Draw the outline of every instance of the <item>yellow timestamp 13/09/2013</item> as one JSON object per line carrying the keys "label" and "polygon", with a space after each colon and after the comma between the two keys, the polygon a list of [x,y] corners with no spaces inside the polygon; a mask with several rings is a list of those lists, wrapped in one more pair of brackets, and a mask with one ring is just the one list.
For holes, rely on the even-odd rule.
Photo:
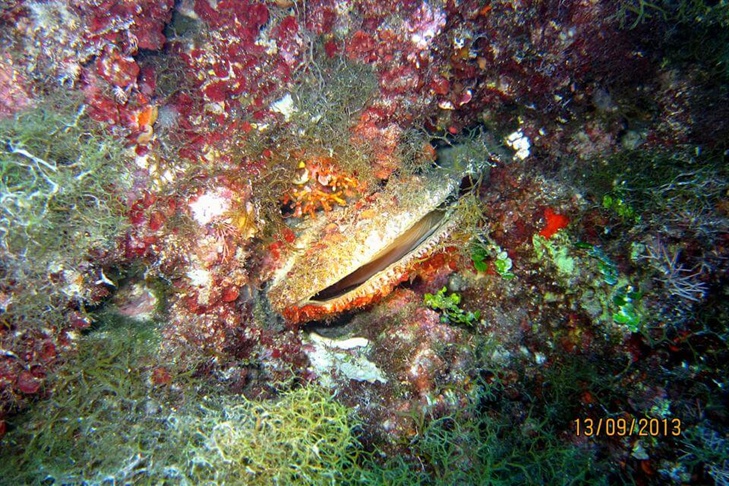
{"label": "yellow timestamp 13/09/2013", "polygon": [[597,419],[589,418],[578,418],[574,420],[575,428],[575,432],[577,436],[591,437],[602,436],[609,437],[635,435],[642,436],[672,436],[676,437],[681,435],[682,431],[682,427],[681,420],[677,418],[652,418],[648,417],[640,418],[631,417],[627,418],[621,417],[616,418],[601,418]]}

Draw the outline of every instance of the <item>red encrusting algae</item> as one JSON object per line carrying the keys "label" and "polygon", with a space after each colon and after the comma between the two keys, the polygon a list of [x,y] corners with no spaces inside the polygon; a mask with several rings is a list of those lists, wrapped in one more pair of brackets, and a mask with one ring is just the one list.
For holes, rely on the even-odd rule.
{"label": "red encrusting algae", "polygon": [[569,224],[569,220],[567,216],[555,213],[551,208],[546,208],[544,214],[546,225],[539,233],[540,236],[549,239],[560,230],[564,228]]}

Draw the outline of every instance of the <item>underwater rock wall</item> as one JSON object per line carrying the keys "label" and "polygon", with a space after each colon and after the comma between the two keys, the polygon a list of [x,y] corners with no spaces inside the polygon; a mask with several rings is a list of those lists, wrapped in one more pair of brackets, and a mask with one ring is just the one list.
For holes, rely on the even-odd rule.
{"label": "underwater rock wall", "polygon": [[[331,477],[406,478],[403,483],[483,484],[503,479],[518,483],[551,483],[566,472],[578,482],[603,478],[647,484],[721,482],[726,476],[726,286],[729,221],[727,157],[729,134],[726,52],[729,15],[723,2],[563,1],[213,1],[115,2],[91,0],[12,1],[0,6],[0,439],[3,454],[29,482],[47,480],[30,471],[33,430],[52,438],[59,423],[82,423],[91,416],[102,425],[68,430],[64,440],[79,436],[93,466],[95,445],[111,443],[94,430],[112,430],[119,416],[141,414],[162,428],[158,434],[193,434],[172,418],[176,409],[194,426],[203,420],[195,407],[208,395],[220,395],[195,455],[212,462],[214,437],[232,441],[225,451],[249,450],[238,434],[213,432],[229,404],[244,403],[231,417],[255,431],[265,426],[248,418],[299,392],[336,419],[338,465]],[[247,463],[243,456],[219,477],[199,473],[181,450],[164,457],[147,436],[149,448],[81,473],[57,457],[50,481],[242,478],[264,481],[266,465]],[[78,403],[82,387],[94,398],[63,410],[63,421],[48,421],[45,406]],[[647,419],[645,434],[614,427]],[[129,335],[141,354],[119,357]],[[110,350],[98,363],[85,353],[94,348]],[[149,466],[155,462],[175,464],[167,473]],[[612,432],[587,427],[612,422]],[[305,481],[294,470],[279,477]]]}

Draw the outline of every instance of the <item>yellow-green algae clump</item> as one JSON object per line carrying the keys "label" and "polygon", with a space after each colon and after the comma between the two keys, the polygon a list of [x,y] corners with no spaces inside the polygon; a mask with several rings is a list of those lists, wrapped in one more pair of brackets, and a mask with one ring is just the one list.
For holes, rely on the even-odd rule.
{"label": "yellow-green algae clump", "polygon": [[351,468],[358,453],[358,443],[352,431],[355,424],[346,407],[333,400],[328,391],[314,385],[283,392],[275,401],[254,401],[235,395],[221,395],[185,373],[173,373],[173,386],[155,386],[151,377],[159,362],[155,354],[160,342],[152,323],[133,324],[117,322],[113,328],[93,332],[81,340],[78,354],[60,369],[53,385],[54,393],[50,400],[38,403],[32,411],[13,420],[10,431],[1,442],[0,476],[5,484],[278,484],[322,484],[342,480]]}
{"label": "yellow-green algae clump", "polygon": [[9,296],[3,307],[1,319],[7,327],[18,325],[23,329],[48,327],[59,322],[64,308],[70,301],[82,306],[88,299],[88,289],[82,284],[87,280],[99,278],[98,259],[115,251],[117,239],[123,235],[126,228],[126,205],[124,198],[131,185],[129,161],[120,143],[104,132],[104,127],[88,117],[80,100],[63,93],[53,92],[31,109],[19,113],[13,118],[0,121],[0,284]]}

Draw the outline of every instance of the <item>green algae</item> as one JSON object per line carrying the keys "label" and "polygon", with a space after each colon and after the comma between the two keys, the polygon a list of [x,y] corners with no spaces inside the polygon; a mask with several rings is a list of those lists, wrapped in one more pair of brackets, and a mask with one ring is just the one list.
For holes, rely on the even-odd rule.
{"label": "green algae", "polygon": [[613,313],[613,319],[616,323],[625,325],[631,332],[640,332],[644,320],[643,316],[644,312],[642,308],[641,301],[642,296],[640,292],[634,291],[630,286],[618,288],[613,295],[613,302],[616,309]]}
{"label": "green algae", "polygon": [[[598,322],[606,323],[611,321],[633,332],[641,332],[645,323],[645,311],[642,302],[642,293],[631,286],[627,278],[619,273],[617,266],[601,247],[582,242],[572,244],[567,234],[561,232],[549,239],[536,234],[533,238],[534,251],[538,261],[542,261],[556,270],[560,283],[571,292],[579,294],[579,301],[582,308]],[[554,300],[554,295],[544,295],[545,301]]]}
{"label": "green algae", "polygon": [[680,66],[687,63],[695,64],[703,68],[712,82],[725,82],[729,76],[729,49],[728,45],[729,7],[725,1],[685,0],[620,0],[617,14],[622,28],[634,29],[642,25],[662,35],[661,44],[666,57],[664,64]]}
{"label": "green algae", "polygon": [[711,213],[726,191],[728,174],[725,154],[718,151],[703,150],[699,147],[685,146],[673,151],[653,150],[624,150],[604,158],[600,157],[588,162],[574,178],[582,181],[587,191],[593,195],[597,203],[609,215],[614,217],[617,226],[613,231],[617,234],[627,233],[633,227],[644,228],[656,224],[656,219],[672,214],[690,214],[706,227],[706,215]]}
{"label": "green algae", "polygon": [[312,385],[282,392],[275,401],[254,401],[241,396],[217,394],[189,372],[171,370],[172,385],[157,385],[150,376],[160,365],[156,352],[160,344],[159,332],[153,324],[116,320],[80,339],[79,352],[59,369],[52,384],[53,394],[50,400],[38,403],[30,412],[14,417],[10,432],[3,438],[0,474],[8,484],[87,484],[91,483],[178,484],[320,484],[345,479],[360,450],[354,434],[356,422],[347,408],[333,400],[328,390]]}
{"label": "green algae", "polygon": [[374,456],[367,457],[359,474],[361,484],[409,485],[414,484],[441,485],[466,484],[494,485],[534,484],[606,484],[596,465],[594,451],[567,443],[560,437],[559,428],[567,428],[572,417],[566,418],[580,390],[577,378],[599,379],[592,368],[576,363],[562,371],[549,372],[547,380],[554,385],[544,402],[545,410],[536,405],[527,409],[518,426],[508,421],[508,400],[502,400],[505,387],[496,374],[489,384],[480,383],[468,405],[449,415],[438,417],[426,416],[426,412],[412,412],[418,433],[407,442],[411,457],[392,456],[382,463],[377,462]]}
{"label": "green algae", "polygon": [[570,278],[575,276],[576,272],[576,261],[572,254],[568,243],[569,237],[563,232],[559,232],[550,239],[545,238],[541,235],[535,234],[532,240],[534,250],[538,260],[542,260],[546,259],[552,263],[561,277],[566,278]]}
{"label": "green algae", "polygon": [[636,214],[636,211],[627,203],[621,195],[616,193],[617,194],[605,194],[602,199],[602,205],[606,210],[614,212],[619,218],[627,221],[636,223],[640,222],[640,215]]}
{"label": "green algae", "polygon": [[513,262],[506,252],[493,242],[486,243],[476,240],[471,246],[471,251],[470,256],[476,270],[482,273],[487,271],[489,258],[492,263],[495,270],[500,276],[507,280],[515,279],[516,275],[511,270],[513,267]]}
{"label": "green algae", "polygon": [[429,307],[435,310],[441,311],[441,321],[446,323],[459,324],[467,326],[472,326],[476,324],[480,318],[480,311],[465,311],[459,307],[461,300],[460,294],[453,293],[446,295],[447,289],[445,286],[435,294],[426,293],[424,296],[424,304]]}
{"label": "green algae", "polygon": [[434,417],[426,412],[414,412],[419,434],[404,439],[409,454],[384,456],[375,444],[365,448],[359,435],[360,423],[354,411],[335,400],[328,389],[312,384],[291,388],[291,383],[273,400],[253,400],[220,392],[189,370],[174,370],[174,360],[166,362],[172,383],[156,384],[151,376],[161,366],[157,353],[163,342],[156,324],[149,322],[133,322],[117,316],[79,339],[78,353],[61,366],[51,384],[53,397],[10,421],[10,430],[1,443],[0,476],[10,484],[346,484],[522,484],[526,483],[587,484],[594,479],[592,451],[566,443],[557,432],[569,420],[565,418],[582,383],[595,381],[590,368],[580,365],[559,367],[547,378],[551,385],[546,396],[547,414],[535,405],[520,427],[514,427],[503,396],[505,386],[497,379],[480,384],[468,406],[447,416]]}
{"label": "green algae", "polygon": [[[86,278],[80,267],[87,264],[91,254],[102,255],[113,250],[117,239],[125,229],[125,206],[121,195],[130,182],[122,147],[84,114],[84,106],[77,100],[56,94],[27,111],[21,112],[12,119],[0,121],[0,257],[3,283],[9,286],[13,296],[3,316],[8,323],[22,320],[28,325],[47,325],[50,315],[57,315],[69,299],[83,305],[84,296],[79,294],[81,286],[71,286],[73,280]],[[70,285],[65,288],[57,284],[59,279]]]}

